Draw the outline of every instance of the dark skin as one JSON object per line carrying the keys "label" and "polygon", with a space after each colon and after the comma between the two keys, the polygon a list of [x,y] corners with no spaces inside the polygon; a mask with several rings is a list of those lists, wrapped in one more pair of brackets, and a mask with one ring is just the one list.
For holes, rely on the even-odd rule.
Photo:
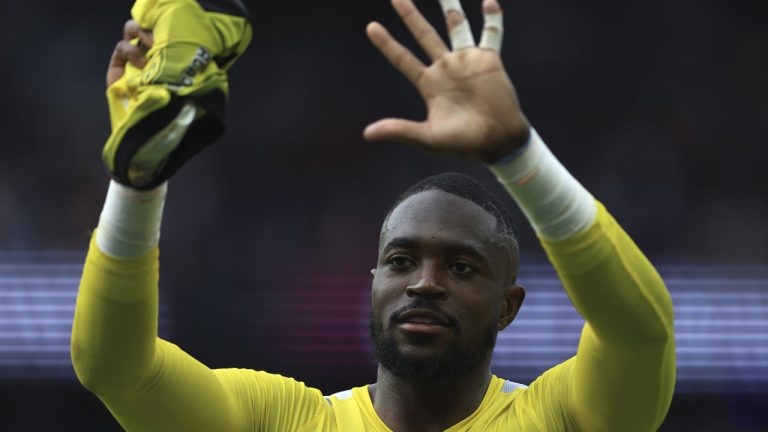
{"label": "dark skin", "polygon": [[[525,290],[514,283],[518,257],[498,243],[494,233],[496,222],[492,215],[468,200],[438,191],[428,191],[414,195],[395,209],[382,232],[382,248],[373,283],[373,313],[384,321],[384,332],[394,332],[404,354],[417,357],[439,354],[455,337],[469,347],[492,320],[500,331],[512,322],[524,299]],[[412,145],[430,152],[490,163],[520,148],[528,140],[530,126],[519,105],[516,93],[497,52],[491,49],[467,48],[453,53],[410,0],[392,0],[393,6],[433,63],[427,66],[392,37],[382,25],[372,21],[366,29],[372,44],[418,89],[428,107],[428,116],[423,122],[391,118],[376,121],[365,129],[364,138],[370,141],[395,141]],[[380,366],[377,383],[368,387],[375,411],[386,425],[396,432],[421,432],[442,431],[472,414],[480,404],[490,382],[490,359],[489,355],[483,363],[461,375],[427,383],[401,379]],[[416,325],[416,329],[432,336],[413,339],[405,333],[414,331],[401,327],[389,328],[388,320],[393,311],[409,303],[416,297],[426,297],[436,300],[444,311],[457,319],[462,329],[460,336],[451,328],[437,329]],[[144,47],[152,47],[152,34],[129,20],[125,26],[123,40],[118,43],[110,61],[107,76],[108,87],[123,75],[127,62],[140,69],[146,65],[145,48],[129,43],[138,37]],[[413,260],[390,261],[392,250],[386,247],[395,238],[413,239],[408,247],[400,246]],[[501,9],[496,0],[483,0],[483,13],[500,13]],[[450,12],[446,17],[448,29],[454,28],[465,19],[461,14]],[[456,254],[456,245],[479,252],[475,254]],[[395,271],[392,266],[406,266]]]}
{"label": "dark skin", "polygon": [[[364,131],[364,138],[371,141],[395,141],[412,145],[429,152],[492,163],[520,148],[529,138],[530,125],[520,107],[516,93],[497,51],[474,47],[452,52],[431,24],[426,20],[410,0],[392,0],[393,6],[432,62],[428,67],[399,42],[379,23],[373,22],[367,26],[367,35],[373,44],[420,93],[427,107],[427,117],[423,122],[389,117],[370,124]],[[447,27],[452,29],[464,21],[464,16],[455,12],[449,12],[446,17]],[[502,13],[497,0],[483,0],[483,13]]]}
{"label": "dark skin", "polygon": [[[499,241],[494,217],[471,201],[442,191],[430,190],[413,195],[395,208],[382,230],[380,254],[374,274],[372,294],[373,314],[384,322],[384,332],[394,335],[401,352],[410,358],[430,358],[445,351],[449,344],[457,339],[462,346],[473,347],[491,321],[499,331],[507,327],[515,317],[525,297],[525,290],[514,282],[517,259],[516,251]],[[480,405],[491,379],[490,353],[481,364],[463,374],[429,382],[417,382],[399,377],[380,365],[376,384],[369,387],[375,410],[384,423],[393,431],[443,431],[470,415]],[[462,330],[458,332],[450,326],[410,325],[388,325],[390,315],[419,298],[437,301],[441,311],[455,318]]]}
{"label": "dark skin", "polygon": [[[438,354],[456,334],[450,329],[436,329],[434,338],[409,338],[403,326],[388,328],[388,315],[420,295],[437,299],[444,310],[457,318],[463,329],[461,336],[468,344],[492,318],[498,330],[504,329],[514,318],[524,299],[525,290],[514,283],[518,259],[492,241],[495,222],[492,215],[470,201],[443,192],[429,191],[414,195],[395,209],[382,232],[382,245],[373,283],[373,313],[384,323],[384,331],[394,332],[403,353],[417,357]],[[392,5],[432,62],[427,66],[395,39],[380,23],[371,22],[366,32],[374,46],[410,81],[423,97],[428,113],[424,121],[389,118],[374,122],[365,129],[364,138],[370,141],[397,141],[418,147],[431,153],[444,154],[491,163],[515,151],[528,141],[530,126],[520,107],[515,90],[496,50],[471,47],[453,52],[410,0],[392,0]],[[368,387],[376,413],[390,429],[400,432],[443,431],[472,414],[481,403],[491,378],[490,354],[482,364],[460,376],[428,383],[402,379],[379,366],[377,384]],[[386,247],[393,239],[404,236],[414,239],[405,255],[412,258],[392,261],[392,251]],[[469,245],[485,258],[473,261],[466,255],[455,256],[445,246],[451,243]],[[445,16],[448,29],[453,29],[465,19],[460,13],[450,12]],[[497,0],[483,0],[483,13],[502,13]],[[455,263],[464,261],[475,263],[476,272],[469,276],[459,276],[466,268]],[[393,266],[406,266],[396,271]]]}

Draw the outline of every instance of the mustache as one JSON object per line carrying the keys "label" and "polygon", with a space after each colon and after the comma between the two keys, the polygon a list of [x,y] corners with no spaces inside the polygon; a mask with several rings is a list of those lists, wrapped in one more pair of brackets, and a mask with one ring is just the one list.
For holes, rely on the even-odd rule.
{"label": "mustache", "polygon": [[454,327],[459,328],[459,322],[455,317],[441,309],[435,301],[432,301],[421,298],[417,298],[415,301],[396,310],[390,315],[389,322],[389,326],[392,327],[396,326],[401,315],[413,309],[426,309],[440,315],[448,322],[450,327]]}

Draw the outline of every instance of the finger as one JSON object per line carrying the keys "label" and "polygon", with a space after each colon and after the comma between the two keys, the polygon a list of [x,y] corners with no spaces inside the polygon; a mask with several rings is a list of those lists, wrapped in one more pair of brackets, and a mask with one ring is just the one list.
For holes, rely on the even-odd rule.
{"label": "finger", "polygon": [[129,41],[138,37],[140,32],[141,28],[137,21],[131,19],[124,22],[123,35],[123,40]]}
{"label": "finger", "polygon": [[426,66],[407,49],[391,36],[391,34],[380,24],[376,22],[372,22],[367,26],[366,31],[369,38],[376,48],[386,57],[388,61],[406,77],[413,85],[418,85],[418,82]]}
{"label": "finger", "polygon": [[140,46],[144,45],[147,49],[152,47],[154,42],[152,33],[151,32],[141,28],[139,24],[134,20],[132,19],[127,21],[124,25],[123,34],[123,40],[128,41],[138,38],[140,42]]}
{"label": "finger", "polygon": [[122,76],[125,70],[125,65],[129,62],[138,68],[142,68],[146,66],[147,60],[142,49],[136,46],[127,41],[123,40],[118,42],[114,50],[108,67],[107,78],[107,85],[110,85]]}
{"label": "finger", "polygon": [[392,5],[419,44],[430,58],[435,61],[443,57],[449,51],[448,48],[433,26],[427,21],[411,0],[392,0]]}
{"label": "finger", "polygon": [[397,141],[415,145],[424,148],[428,147],[430,134],[425,122],[417,122],[403,119],[391,118],[387,118],[373,123],[366,127],[363,134],[365,139],[369,141]]}
{"label": "finger", "polygon": [[503,33],[503,12],[497,0],[483,0],[484,28],[479,46],[480,48],[500,52],[501,48]]}
{"label": "finger", "polygon": [[453,51],[456,51],[467,48],[474,47],[475,43],[469,24],[465,17],[461,4],[459,0],[439,0],[446,18],[450,40]]}
{"label": "finger", "polygon": [[120,65],[125,65],[126,62],[130,62],[133,65],[139,68],[145,67],[147,62],[144,51],[139,47],[127,41],[121,41],[117,43],[114,53],[113,51],[112,61],[116,64]]}

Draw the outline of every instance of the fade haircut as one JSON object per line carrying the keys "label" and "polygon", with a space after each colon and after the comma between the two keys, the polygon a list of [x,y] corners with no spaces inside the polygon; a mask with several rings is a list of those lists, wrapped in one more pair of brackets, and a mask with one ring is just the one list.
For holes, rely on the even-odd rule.
{"label": "fade haircut", "polygon": [[504,204],[499,200],[479,182],[466,174],[451,172],[434,175],[426,178],[413,185],[400,195],[389,209],[384,222],[385,226],[394,209],[410,197],[421,192],[432,190],[438,190],[455,195],[473,202],[491,214],[497,220],[496,231],[503,241],[513,248],[516,256],[518,249],[517,233],[510,213]]}

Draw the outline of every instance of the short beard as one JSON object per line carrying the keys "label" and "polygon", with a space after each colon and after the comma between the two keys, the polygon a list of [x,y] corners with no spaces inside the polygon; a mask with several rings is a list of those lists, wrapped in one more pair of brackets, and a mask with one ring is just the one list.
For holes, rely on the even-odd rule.
{"label": "short beard", "polygon": [[[496,323],[491,322],[477,340],[472,341],[470,346],[462,346],[457,339],[443,352],[427,358],[414,359],[407,356],[401,351],[393,335],[389,334],[385,335],[383,331],[383,324],[371,313],[369,317],[369,329],[373,345],[373,356],[380,366],[400,378],[424,384],[434,383],[448,378],[467,375],[485,362],[492,352],[496,342],[497,332]],[[453,329],[459,335],[461,330],[456,324]]]}

